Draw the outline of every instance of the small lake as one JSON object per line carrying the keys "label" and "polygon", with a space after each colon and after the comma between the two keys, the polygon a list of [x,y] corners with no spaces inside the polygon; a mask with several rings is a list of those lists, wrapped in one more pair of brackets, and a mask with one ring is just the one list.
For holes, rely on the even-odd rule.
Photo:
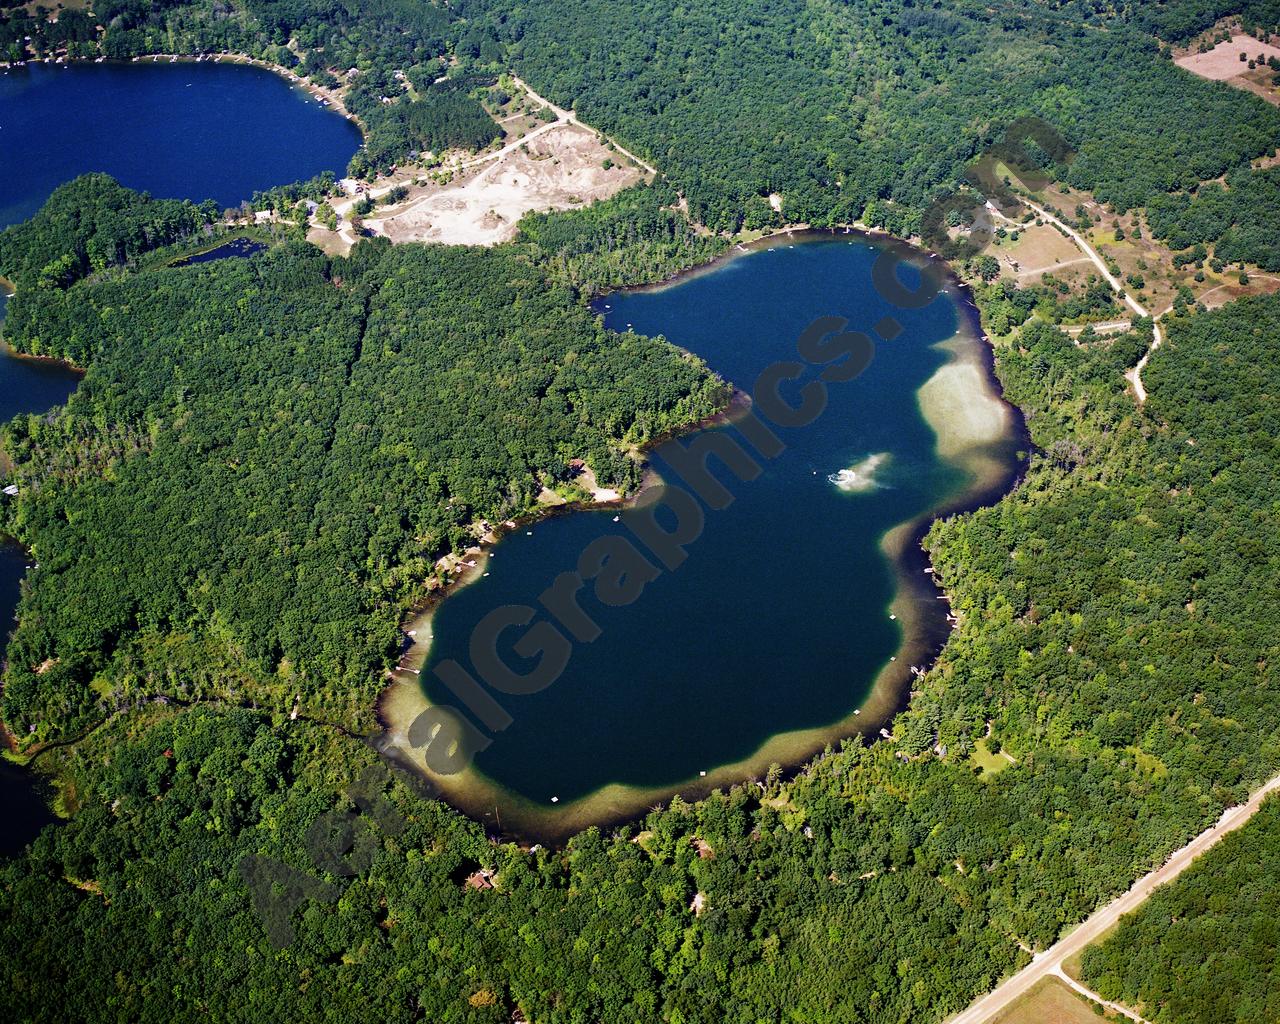
{"label": "small lake", "polygon": [[126,186],[164,198],[213,199],[225,207],[237,205],[257,191],[311,177],[329,169],[340,176],[362,141],[357,127],[279,76],[260,68],[216,63],[110,63],[30,66],[0,72],[0,227],[30,218],[57,186],[85,172],[105,171]]}
{"label": "small lake", "polygon": [[[824,236],[743,255],[668,287],[610,295],[596,304],[611,329],[661,336],[699,355],[726,379],[748,389],[766,365],[796,356],[797,338],[817,317],[838,316],[869,335],[883,316],[894,315],[906,329],[893,341],[878,340],[872,365],[854,382],[830,385],[827,409],[810,427],[775,431],[788,447],[748,483],[719,472],[735,499],[727,509],[706,511],[706,525],[684,564],[649,583],[638,600],[623,608],[606,607],[583,590],[582,605],[603,630],[599,640],[574,645],[567,671],[546,689],[530,696],[495,695],[512,720],[465,772],[438,780],[450,801],[487,820],[540,837],[635,813],[678,790],[693,793],[762,773],[770,762],[797,764],[843,734],[877,728],[901,705],[912,662],[930,659],[950,628],[917,542],[931,514],[996,493],[1010,484],[1017,467],[1018,418],[990,389],[984,345],[972,328],[972,306],[951,287],[924,309],[904,312],[883,301],[871,281],[880,242],[864,237]],[[420,677],[390,690],[382,706],[392,737],[424,700],[462,706],[430,670],[447,658],[469,667],[469,639],[480,618],[503,605],[539,606],[538,597],[599,536],[630,533],[611,510],[571,513],[514,530],[495,548],[482,576],[439,604],[428,627],[434,639]],[[511,628],[501,657],[519,673],[533,665],[510,647],[525,631]],[[662,477],[680,483],[660,461]]]}
{"label": "small lake", "polygon": [[213,248],[172,261],[171,266],[192,266],[232,258],[246,258],[266,250],[267,246],[263,243],[240,235]]}
{"label": "small lake", "polygon": [[[35,65],[0,73],[0,229],[31,217],[57,185],[89,171],[106,171],[127,186],[159,196],[236,205],[256,191],[305,179],[329,169],[340,175],[362,140],[355,126],[269,71],[221,63],[141,63],[61,66]],[[78,375],[55,363],[17,358],[0,346],[0,422],[25,413],[40,413],[64,403],[78,384]],[[29,772],[0,761],[0,854],[21,849],[52,817]],[[0,542],[0,638],[8,635],[30,555],[13,545]],[[239,238],[191,259],[191,263],[252,254],[258,244]],[[7,301],[0,294],[0,321]]]}

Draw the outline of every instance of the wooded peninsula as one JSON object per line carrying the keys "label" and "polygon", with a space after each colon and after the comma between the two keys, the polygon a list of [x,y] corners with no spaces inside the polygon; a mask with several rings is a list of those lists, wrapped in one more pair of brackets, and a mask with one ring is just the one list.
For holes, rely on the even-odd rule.
{"label": "wooded peninsula", "polygon": [[[377,756],[374,699],[403,642],[399,627],[440,557],[475,544],[478,525],[520,516],[586,465],[602,485],[635,490],[645,444],[720,410],[732,384],[662,339],[608,331],[588,303],[604,289],[659,280],[719,255],[750,231],[859,225],[913,238],[939,195],[971,192],[964,171],[1020,117],[1040,117],[1066,140],[1070,158],[1024,147],[1049,181],[1143,226],[1190,269],[1278,270],[1280,109],[1251,93],[1186,73],[1171,54],[1227,18],[1262,39],[1280,34],[1276,0],[823,2],[528,0],[97,2],[89,12],[0,6],[0,49],[9,59],[247,52],[326,84],[355,67],[347,102],[369,129],[350,173],[367,178],[423,149],[485,147],[501,133],[477,96],[506,68],[661,169],[657,180],[575,211],[529,215],[510,244],[473,249],[363,239],[343,258],[309,245],[286,216],[259,227],[268,251],[199,265],[171,265],[229,230],[217,205],[149,197],[95,174],[62,185],[36,218],[0,233],[0,275],[14,282],[3,337],[18,352],[70,361],[85,377],[65,406],[0,427],[1,528],[34,554],[5,656],[1,710],[13,751],[52,779],[62,820],[0,866],[0,1007],[9,1021],[348,1020],[507,1022],[939,1022],[958,1012],[1280,770],[1280,399],[1280,294],[1246,295],[1213,309],[1194,295],[1149,318],[1093,333],[1126,307],[1100,275],[1073,290],[964,260],[1006,397],[1024,412],[1033,448],[1019,486],[995,505],[936,522],[924,542],[957,626],[884,738],[850,736],[789,776],[779,768],[692,802],[678,798],[619,828],[589,828],[558,849],[517,844],[453,810]],[[1160,1024],[1276,1017],[1274,893],[1280,830],[1273,805],[1083,959],[1084,981]],[[258,198],[288,211],[332,188],[328,180]],[[1124,378],[1148,354],[1141,404]]]}

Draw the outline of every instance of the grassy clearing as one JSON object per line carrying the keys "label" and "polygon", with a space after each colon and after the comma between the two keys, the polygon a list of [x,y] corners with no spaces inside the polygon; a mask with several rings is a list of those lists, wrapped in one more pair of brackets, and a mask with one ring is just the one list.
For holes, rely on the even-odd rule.
{"label": "grassy clearing", "polygon": [[31,0],[23,8],[26,13],[33,16],[42,8],[54,15],[63,10],[82,10],[88,6],[88,0],[64,0],[51,4],[46,0]]}
{"label": "grassy clearing", "polygon": [[[1017,229],[1019,236],[1016,242],[1008,238],[994,240],[990,253],[1000,261],[1002,274],[1016,280],[1023,285],[1033,283],[1043,272],[1058,272],[1060,266],[1080,258],[1082,254],[1070,239],[1066,238],[1053,226],[1046,224],[1036,225],[1034,221]],[[1017,264],[1016,269],[1010,265],[1011,261]]]}
{"label": "grassy clearing", "polygon": [[[1103,258],[1117,267],[1123,286],[1152,313],[1159,314],[1171,307],[1180,287],[1186,286],[1198,301],[1202,296],[1211,308],[1246,294],[1258,294],[1276,289],[1277,283],[1251,269],[1249,286],[1239,286],[1237,266],[1216,274],[1207,262],[1199,270],[1193,263],[1177,269],[1173,262],[1173,249],[1152,239],[1149,227],[1141,211],[1130,211],[1122,215],[1114,214],[1087,193],[1076,191],[1066,192],[1056,183],[1037,194],[1035,199],[1050,208],[1060,210],[1068,221],[1074,221],[1080,207],[1094,224],[1082,233]],[[1091,264],[1075,264],[1068,269],[1085,275],[1097,272]],[[1054,275],[1069,281],[1069,272],[1064,272]]]}
{"label": "grassy clearing", "polygon": [[987,1024],[1096,1024],[1101,1019],[1090,1003],[1055,978],[1046,978],[1001,1013],[991,1019]]}
{"label": "grassy clearing", "polygon": [[1007,768],[1013,763],[1003,752],[995,753],[990,750],[986,739],[979,739],[976,744],[973,752],[970,757],[970,765],[981,768],[983,777],[992,776]]}

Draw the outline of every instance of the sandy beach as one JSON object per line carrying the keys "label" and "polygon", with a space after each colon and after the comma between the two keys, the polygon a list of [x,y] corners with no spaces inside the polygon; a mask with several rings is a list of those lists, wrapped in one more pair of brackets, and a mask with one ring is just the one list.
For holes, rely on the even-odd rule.
{"label": "sandy beach", "polygon": [[[872,735],[887,727],[909,699],[915,676],[934,662],[955,624],[932,571],[921,541],[934,519],[994,501],[1009,489],[1019,473],[996,450],[1020,429],[1020,417],[1004,401],[990,368],[990,355],[973,314],[954,337],[940,344],[951,357],[917,393],[923,415],[938,436],[939,454],[969,471],[970,483],[933,510],[892,529],[882,538],[881,548],[893,566],[900,585],[887,613],[894,617],[903,638],[894,656],[880,668],[866,700],[837,723],[773,735],[748,757],[729,764],[709,764],[704,771],[677,784],[650,788],[613,783],[573,800],[544,806],[497,785],[473,765],[450,777],[434,774],[407,741],[408,726],[430,705],[418,680],[431,643],[429,609],[405,627],[416,633],[413,651],[379,699],[378,712],[385,731],[379,743],[385,754],[421,773],[447,801],[495,832],[532,842],[560,842],[589,825],[611,825],[634,819],[648,807],[678,795],[692,800],[763,774],[773,762],[797,772],[827,745],[857,734]],[[872,481],[881,456],[874,454],[858,464]],[[450,590],[478,577],[479,565]],[[964,290],[958,290],[962,314],[970,301]],[[689,273],[707,273],[705,265]]]}
{"label": "sandy beach", "polygon": [[922,414],[937,436],[937,450],[946,459],[954,461],[975,449],[995,443],[1007,432],[1009,425],[1009,407],[993,392],[984,367],[966,343],[954,338],[940,346],[952,353],[952,359],[932,376],[918,392],[918,401]]}

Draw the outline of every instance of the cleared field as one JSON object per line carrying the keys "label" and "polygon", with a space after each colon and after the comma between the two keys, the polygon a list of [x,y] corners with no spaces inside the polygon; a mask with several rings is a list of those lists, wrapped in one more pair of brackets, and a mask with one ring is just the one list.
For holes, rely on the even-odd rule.
{"label": "cleared field", "polygon": [[[1082,208],[1094,224],[1082,233],[1104,258],[1120,268],[1118,276],[1125,288],[1155,315],[1170,309],[1181,285],[1188,288],[1196,299],[1211,308],[1245,295],[1260,294],[1280,289],[1280,277],[1250,270],[1248,285],[1239,285],[1237,268],[1228,268],[1219,274],[1214,272],[1208,262],[1199,271],[1193,263],[1180,268],[1174,267],[1173,252],[1164,244],[1152,239],[1149,226],[1140,211],[1130,211],[1122,215],[1113,213],[1085,192],[1064,192],[1056,184],[1037,194],[1036,199],[1047,207],[1061,210],[1069,220],[1075,220],[1077,207]],[[1096,271],[1090,264],[1065,266],[1054,275],[1071,281],[1071,270],[1085,275]],[[1136,227],[1142,236],[1134,238]],[[1072,251],[1079,255],[1079,250],[1072,246]],[[1195,280],[1198,273],[1204,280]]]}
{"label": "cleared field", "polygon": [[[1248,70],[1248,61],[1261,57],[1263,62],[1272,57],[1280,59],[1280,48],[1268,43],[1264,43],[1250,36],[1237,32],[1227,41],[1222,42],[1206,53],[1189,53],[1175,59],[1175,63],[1198,76],[1215,81],[1227,81],[1240,76]],[[1242,52],[1246,55],[1246,60],[1239,59]]]}
{"label": "cleared field", "polygon": [[321,226],[312,225],[307,232],[307,240],[318,247],[328,255],[333,256],[344,256],[349,252],[352,243],[341,234],[335,231],[330,231]]}
{"label": "cleared field", "polygon": [[64,0],[51,4],[37,0],[31,0],[23,6],[23,10],[29,15],[36,15],[39,9],[43,8],[51,12],[55,21],[58,10],[77,10],[86,8],[89,0]]}
{"label": "cleared field", "polygon": [[521,139],[547,123],[538,117],[526,114],[515,114],[498,120],[499,124],[507,134],[507,140]]}
{"label": "cleared field", "polygon": [[642,174],[618,153],[608,150],[595,133],[580,125],[561,123],[496,159],[465,179],[442,186],[433,184],[410,187],[410,195],[399,204],[366,219],[366,228],[395,242],[420,241],[470,245],[493,245],[513,238],[518,222],[527,212],[568,209],[608,197],[639,181]]}
{"label": "cleared field", "polygon": [[1086,1001],[1055,978],[1046,978],[1015,1003],[991,1019],[987,1024],[1096,1024],[1101,1019]]}
{"label": "cleared field", "polygon": [[[370,185],[344,178],[344,196],[333,201],[337,230],[329,231],[313,216],[307,238],[330,254],[345,255],[362,235],[383,235],[395,242],[432,242],[441,244],[491,246],[513,239],[520,219],[527,213],[571,209],[605,199],[657,173],[656,169],[577,119],[573,112],[551,104],[515,76],[499,80],[507,97],[499,104],[491,94],[484,101],[485,108],[506,134],[478,155],[451,152],[425,166],[402,166]],[[357,222],[357,206],[371,201],[378,204]],[[380,205],[402,188],[401,200],[390,205]]]}
{"label": "cleared field", "polygon": [[1021,285],[1035,283],[1046,271],[1062,277],[1060,272],[1080,261],[1088,262],[1071,240],[1065,237],[1053,226],[1046,224],[1038,226],[1033,222],[1019,229],[1018,241],[1001,240],[989,250],[1000,261],[1002,275],[1014,279]]}
{"label": "cleared field", "polygon": [[986,739],[980,739],[976,743],[973,751],[970,756],[970,765],[976,768],[981,768],[984,777],[994,775],[1008,767],[1013,763],[1004,753],[993,753],[988,746]]}
{"label": "cleared field", "polygon": [[1208,308],[1215,308],[1246,295],[1268,294],[1280,290],[1280,278],[1257,274],[1249,274],[1249,285],[1239,285],[1235,279],[1228,278],[1227,283],[1217,286],[1197,298]]}
{"label": "cleared field", "polygon": [[[1280,59],[1280,48],[1236,31],[1230,40],[1218,43],[1213,49],[1204,53],[1190,52],[1176,58],[1175,63],[1194,74],[1207,79],[1226,82],[1231,85],[1254,93],[1270,103],[1280,105],[1280,89],[1272,85],[1273,71],[1266,66],[1267,59],[1274,58]],[[1249,61],[1255,62],[1255,68],[1249,68]],[[1245,60],[1240,59],[1243,52]]]}

